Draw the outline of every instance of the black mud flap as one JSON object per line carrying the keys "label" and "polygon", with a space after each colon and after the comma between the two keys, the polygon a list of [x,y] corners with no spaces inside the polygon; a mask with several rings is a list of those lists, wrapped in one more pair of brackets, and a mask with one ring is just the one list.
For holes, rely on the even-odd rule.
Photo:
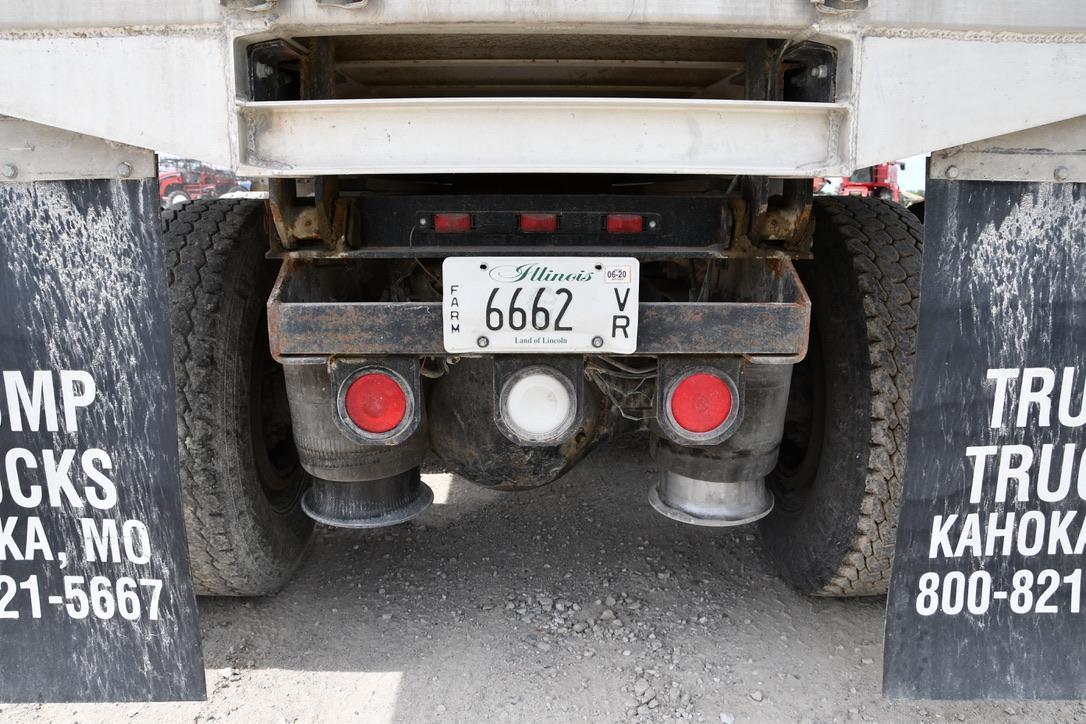
{"label": "black mud flap", "polygon": [[1083,574],[1086,518],[1086,184],[930,180],[928,190],[919,333],[906,475],[887,621],[883,690],[888,696],[914,698],[1082,698],[1086,693],[1086,607]]}
{"label": "black mud flap", "polygon": [[163,253],[155,181],[100,181],[0,184],[0,482],[0,702],[203,700],[205,687],[196,605],[189,572],[179,487],[172,361]]}

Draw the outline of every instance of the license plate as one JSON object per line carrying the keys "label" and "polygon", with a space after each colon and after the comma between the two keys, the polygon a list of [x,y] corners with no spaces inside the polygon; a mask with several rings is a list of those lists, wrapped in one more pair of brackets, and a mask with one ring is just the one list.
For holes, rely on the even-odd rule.
{"label": "license plate", "polygon": [[635,258],[603,257],[452,257],[443,261],[443,321],[445,350],[451,353],[552,353],[589,352],[626,354],[635,352],[637,342],[639,261]]}

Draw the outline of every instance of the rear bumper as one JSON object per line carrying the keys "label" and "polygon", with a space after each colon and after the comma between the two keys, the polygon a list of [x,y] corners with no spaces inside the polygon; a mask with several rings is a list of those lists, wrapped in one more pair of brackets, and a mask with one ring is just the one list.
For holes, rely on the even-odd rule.
{"label": "rear bumper", "polygon": [[[806,354],[811,304],[790,260],[784,259],[746,261],[749,281],[743,301],[672,303],[640,303],[637,355],[733,355],[801,358]],[[286,259],[268,304],[269,331],[272,351],[277,359],[301,355],[395,355],[444,356],[441,302],[376,302],[332,301],[321,270],[328,268],[308,260]]]}

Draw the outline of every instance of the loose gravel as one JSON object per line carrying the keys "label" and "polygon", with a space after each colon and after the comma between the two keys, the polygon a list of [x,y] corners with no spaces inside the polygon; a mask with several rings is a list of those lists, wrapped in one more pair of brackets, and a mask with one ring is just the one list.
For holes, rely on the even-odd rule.
{"label": "loose gravel", "polygon": [[201,609],[209,697],[204,703],[117,705],[0,705],[0,720],[7,722],[336,722],[340,721],[451,722],[721,722],[1072,722],[1086,719],[1083,703],[887,701],[880,696],[884,601],[815,599],[798,595],[774,577],[755,528],[713,529],[689,527],[657,515],[646,502],[647,487],[656,474],[644,437],[632,434],[595,450],[571,475],[539,491],[515,494],[492,492],[438,471],[427,476],[439,502],[410,525],[378,531],[320,529],[311,552],[292,583],[277,596],[259,599],[203,599]]}

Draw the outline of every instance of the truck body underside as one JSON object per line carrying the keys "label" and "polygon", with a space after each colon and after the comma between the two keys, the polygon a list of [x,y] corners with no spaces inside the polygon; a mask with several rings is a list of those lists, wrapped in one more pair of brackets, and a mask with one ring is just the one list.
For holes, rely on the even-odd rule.
{"label": "truck body underside", "polygon": [[[1086,10],[1063,2],[926,3],[802,0],[618,3],[599,0],[546,6],[502,2],[341,2],[309,0],[180,0],[164,6],[103,0],[73,8],[62,0],[40,0],[29,12],[17,2],[0,5],[0,54],[9,75],[0,113],[55,128],[240,169],[244,175],[293,177],[374,173],[592,172],[752,174],[803,177],[843,175],[861,167],[1086,115],[1082,73]],[[827,49],[834,61],[799,84],[754,88],[744,73],[765,43],[782,55],[766,61],[811,60],[809,48]],[[796,89],[831,85],[829,95],[803,97]],[[184,83],[161,83],[163,75],[184,68]]]}

